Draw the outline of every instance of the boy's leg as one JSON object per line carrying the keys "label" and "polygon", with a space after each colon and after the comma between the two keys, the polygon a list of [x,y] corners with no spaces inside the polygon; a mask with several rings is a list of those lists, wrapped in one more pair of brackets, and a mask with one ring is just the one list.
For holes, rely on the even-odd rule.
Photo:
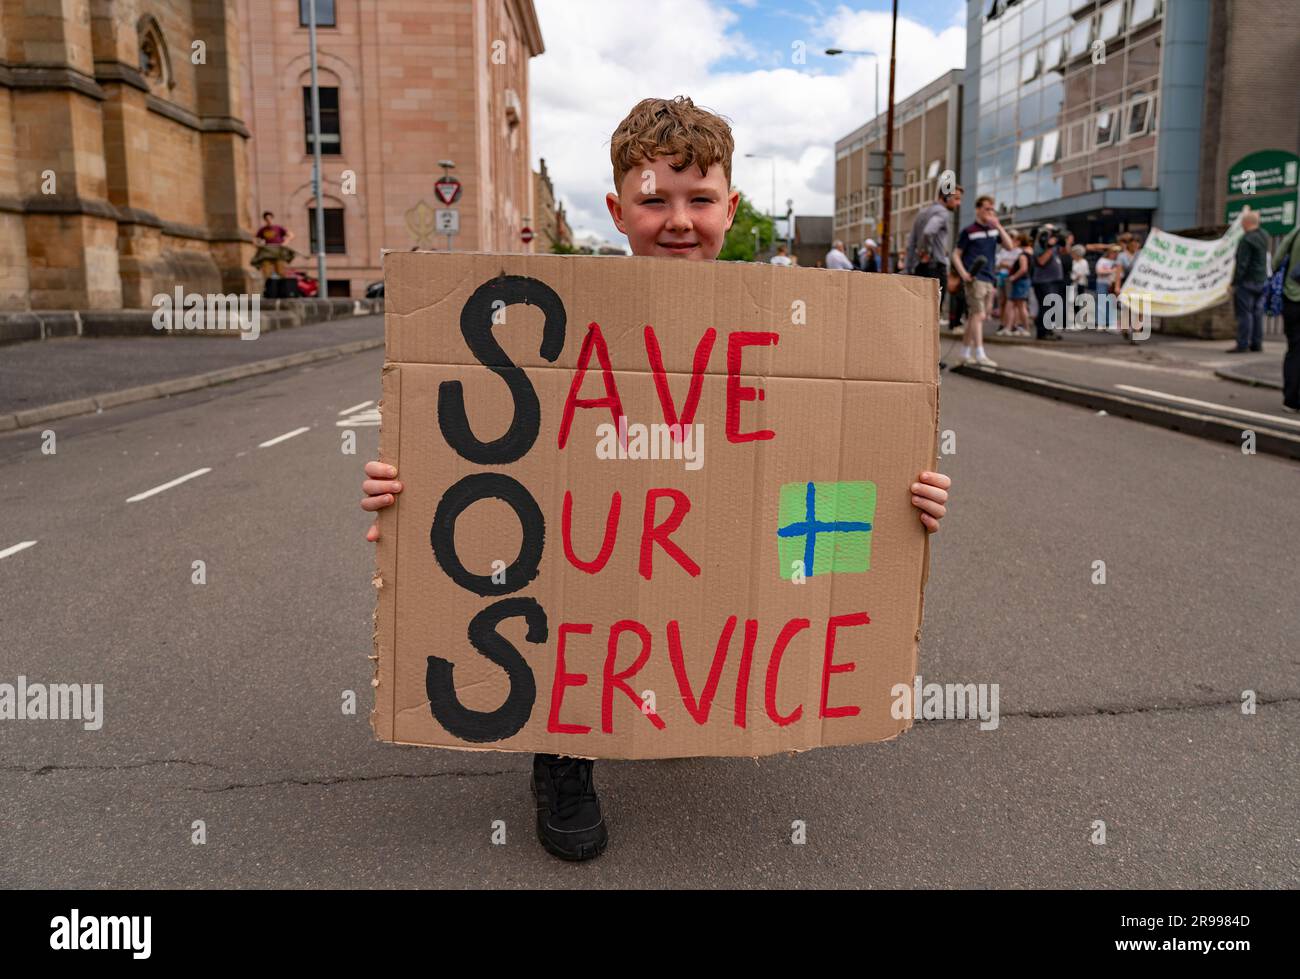
{"label": "boy's leg", "polygon": [[531,787],[536,800],[538,838],[548,852],[563,859],[578,861],[594,858],[604,851],[608,837],[593,779],[593,760],[539,753],[534,755]]}

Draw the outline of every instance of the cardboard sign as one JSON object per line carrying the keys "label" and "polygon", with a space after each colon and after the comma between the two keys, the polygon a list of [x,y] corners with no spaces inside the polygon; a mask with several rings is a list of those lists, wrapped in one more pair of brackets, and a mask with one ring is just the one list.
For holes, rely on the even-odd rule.
{"label": "cardboard sign", "polygon": [[380,740],[424,745],[624,758],[762,754],[893,738],[911,723],[894,715],[892,687],[914,682],[928,557],[927,536],[910,501],[910,484],[936,463],[937,413],[937,286],[931,279],[671,259],[389,252],[385,257],[386,335],[380,457],[397,466],[404,490],[379,518],[374,729]]}

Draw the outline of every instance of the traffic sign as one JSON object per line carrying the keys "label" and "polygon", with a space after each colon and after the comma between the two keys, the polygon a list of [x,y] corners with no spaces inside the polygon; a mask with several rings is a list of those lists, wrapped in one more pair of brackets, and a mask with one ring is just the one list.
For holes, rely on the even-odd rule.
{"label": "traffic sign", "polygon": [[534,233],[530,227],[526,226],[521,229],[521,238],[524,243],[528,243],[532,241],[534,237]]}
{"label": "traffic sign", "polygon": [[1245,156],[1228,170],[1228,195],[1250,195],[1280,192],[1286,190],[1294,191],[1300,181],[1300,158],[1296,154],[1282,150],[1264,150]]}
{"label": "traffic sign", "polygon": [[1297,196],[1295,191],[1273,194],[1259,194],[1228,201],[1225,206],[1225,222],[1230,224],[1247,205],[1260,216],[1261,228],[1270,235],[1279,236],[1287,234],[1297,224]]}
{"label": "traffic sign", "polygon": [[461,182],[455,176],[445,175],[434,184],[435,193],[439,200],[446,205],[454,204],[460,197],[462,190]]}
{"label": "traffic sign", "polygon": [[435,211],[435,228],[438,234],[454,235],[459,233],[459,210],[450,209],[439,209]]}
{"label": "traffic sign", "polygon": [[[883,186],[884,180],[884,170],[886,155],[885,151],[869,151],[868,158],[868,185],[873,186]],[[891,176],[891,182],[894,187],[901,187],[905,182],[904,178],[905,154],[896,150],[893,154],[893,164]]]}

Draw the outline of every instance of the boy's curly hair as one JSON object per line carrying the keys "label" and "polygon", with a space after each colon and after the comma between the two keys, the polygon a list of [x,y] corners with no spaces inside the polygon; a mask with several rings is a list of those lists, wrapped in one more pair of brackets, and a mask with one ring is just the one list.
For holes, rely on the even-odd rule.
{"label": "boy's curly hair", "polygon": [[672,99],[647,98],[637,103],[615,130],[611,140],[611,159],[616,190],[620,190],[624,176],[636,166],[661,156],[674,160],[673,166],[678,172],[694,164],[704,176],[715,162],[722,165],[729,186],[731,181],[734,141],[730,126],[723,117],[695,105],[689,97],[678,96]]}

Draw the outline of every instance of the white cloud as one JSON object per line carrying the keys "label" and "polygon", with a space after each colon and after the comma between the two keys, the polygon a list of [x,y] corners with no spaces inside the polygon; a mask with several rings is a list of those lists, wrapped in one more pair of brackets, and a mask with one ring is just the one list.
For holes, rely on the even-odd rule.
{"label": "white cloud", "polygon": [[[629,109],[642,97],[684,94],[731,120],[736,141],[732,181],[762,209],[772,206],[772,161],[744,158],[745,153],[777,156],[776,209],[784,213],[786,198],[794,198],[796,214],[828,214],[833,212],[833,142],[874,115],[874,61],[858,57],[839,65],[819,53],[828,46],[881,52],[881,104],[883,109],[888,77],[889,14],[837,7],[821,16],[795,15],[776,52],[756,47],[739,32],[740,18],[734,10],[710,0],[665,0],[646,6],[635,0],[535,0],[547,51],[531,63],[532,153],[544,158],[575,232],[593,232],[621,245],[625,240],[611,224],[603,199],[612,186],[608,138]],[[899,17],[896,96],[899,100],[965,60],[965,37],[960,25],[934,29]],[[791,41],[806,41],[807,64],[789,65]],[[643,13],[635,17],[620,16],[625,6]]]}

